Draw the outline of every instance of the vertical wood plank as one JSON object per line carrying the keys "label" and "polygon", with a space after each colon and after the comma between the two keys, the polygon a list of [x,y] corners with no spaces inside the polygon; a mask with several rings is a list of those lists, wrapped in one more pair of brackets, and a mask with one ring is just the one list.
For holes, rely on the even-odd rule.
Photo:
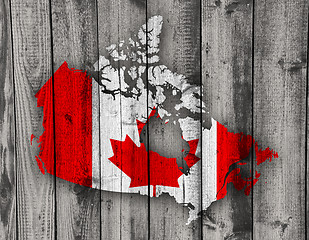
{"label": "vertical wood plank", "polygon": [[253,196],[254,206],[254,229],[253,233],[254,239],[305,239],[305,176],[305,128],[306,98],[306,77],[308,34],[308,1],[300,0],[290,1],[255,1],[254,58],[254,134],[257,141],[276,150],[279,155],[278,159],[262,167],[263,177],[260,181],[264,184],[256,185]]}
{"label": "vertical wood plank", "polygon": [[[202,12],[202,62],[203,100],[206,104],[206,108],[212,118],[227,127],[229,131],[236,133],[241,132],[252,135],[252,52],[253,4],[251,0],[237,1],[224,0],[222,1],[209,0],[203,1]],[[243,191],[237,191],[233,184],[227,184],[228,195],[225,198],[215,202],[204,213],[203,227],[204,237],[211,239],[222,239],[230,236],[234,236],[240,239],[251,239],[252,223],[252,210],[251,197],[246,197]]]}
{"label": "vertical wood plank", "polygon": [[[309,65],[308,61],[309,55],[309,38],[307,38],[307,53],[306,57],[307,61],[306,72],[306,99],[306,108],[307,112],[306,119],[306,126],[307,130],[305,134],[306,140],[305,165],[306,169],[305,170],[305,179],[306,177],[305,184],[306,182],[305,191],[305,205],[306,203],[305,210],[305,218],[306,216],[305,223],[305,237],[308,238],[309,230],[308,232],[309,226],[309,173],[309,163],[308,165],[309,153],[308,151],[309,147],[309,140],[308,142],[309,130],[308,126],[309,112],[308,110],[309,106],[309,97],[308,99],[309,93]],[[309,31],[309,12],[308,14],[307,24],[308,26],[308,33]]]}
{"label": "vertical wood plank", "polygon": [[[53,54],[54,72],[60,67],[64,61],[67,61],[69,68],[92,71],[91,67],[97,60],[98,55],[97,36],[97,8],[96,1],[87,1],[68,0],[64,1],[51,1],[52,20]],[[57,178],[56,183],[57,238],[62,239],[99,239],[101,234],[100,229],[100,191],[86,187],[80,186],[61,179]],[[98,91],[98,87],[93,84],[93,91]],[[99,147],[94,145],[93,148]]]}
{"label": "vertical wood plank", "polygon": [[[100,0],[98,3],[98,37],[99,55],[107,56],[108,52],[105,48],[111,45],[119,43],[119,1],[115,0],[110,1]],[[117,98],[115,106],[109,103],[113,100],[112,96],[106,96],[102,94],[101,90],[99,90],[100,108],[99,106],[100,124],[100,141],[101,145],[100,154],[101,158],[106,158],[107,153],[105,145],[110,143],[110,139],[106,136],[112,136],[114,132],[118,135],[121,134],[120,100]],[[121,193],[115,194],[111,192],[102,192],[101,199],[101,219],[102,239],[121,239]],[[121,178],[121,173],[113,171],[103,164],[101,159],[101,188],[104,188],[107,183],[109,178]],[[113,124],[108,127],[104,121],[100,120],[106,117],[106,113],[113,112],[117,113],[112,116],[113,120]],[[117,192],[121,192],[121,183],[113,184],[112,188]]]}
{"label": "vertical wood plank", "polygon": [[43,175],[38,167],[35,156],[37,156],[40,151],[34,138],[32,147],[30,144],[31,135],[40,136],[44,130],[42,126],[42,109],[37,107],[37,102],[35,96],[37,92],[51,76],[51,41],[50,36],[49,5],[49,1],[29,1],[11,0],[12,18],[14,73],[15,80],[16,126],[16,142],[17,158],[16,175],[17,173],[18,235],[19,239],[55,239],[54,213],[55,209],[54,204],[54,177],[47,174]]}
{"label": "vertical wood plank", "polygon": [[[149,186],[145,186],[138,190],[132,188],[128,191],[135,195],[121,194],[121,213],[120,217],[121,225],[121,239],[148,239],[149,228],[148,223],[149,216],[148,189]],[[124,45],[129,46],[130,44],[129,38],[137,42],[137,36],[143,25],[147,24],[148,19],[146,19],[146,6],[145,1],[129,0],[124,1],[120,0],[118,5],[119,15],[119,28],[118,37],[119,41],[124,41]],[[133,98],[128,98],[122,95],[121,96],[120,100],[121,104],[121,133],[123,141],[128,135],[135,143],[139,143],[139,136],[136,135],[136,119],[143,121],[147,119],[139,119],[139,116],[147,116],[147,100],[141,97],[138,102]],[[119,65],[119,69],[124,67],[128,70],[143,65],[133,61],[129,61]],[[121,190],[126,189],[128,185],[126,180],[127,178],[126,174],[122,172],[121,175]],[[125,161],[125,154],[129,153],[122,151],[122,165]],[[131,168],[141,168],[137,163],[133,163]],[[147,74],[141,74],[141,79],[143,79]],[[130,51],[136,51],[136,49],[129,47]],[[131,152],[132,156],[136,156],[136,152]],[[141,51],[143,51],[143,46],[141,46]],[[127,78],[125,82],[129,82]],[[144,73],[147,71],[145,68]],[[132,52],[128,54],[129,56]]]}
{"label": "vertical wood plank", "polygon": [[[175,87],[180,87],[181,94],[185,95],[185,91],[193,87],[200,87],[200,19],[200,1],[194,0],[182,1],[162,0],[147,0],[147,14],[148,18],[155,16],[161,16],[163,22],[160,37],[159,50],[158,55],[160,59],[157,65],[150,64],[149,78],[156,67],[165,65],[168,72],[169,71],[179,78],[182,74],[185,79],[183,85]],[[165,194],[156,199],[152,199],[150,203],[150,239],[201,239],[201,218],[192,221],[192,212],[201,212],[201,162],[198,162],[191,170],[190,176],[181,176],[178,181],[180,188],[174,188],[157,186],[157,195],[167,191],[169,195]],[[170,120],[168,115],[162,116],[163,121],[169,120],[171,124],[180,125],[184,139],[188,141],[195,139],[201,141],[200,122],[201,119],[195,120],[190,114],[190,109],[186,110],[182,109],[178,112],[181,114],[185,112],[186,116],[182,116],[180,120],[176,118],[175,124],[171,118]],[[159,108],[159,114],[162,107],[162,113],[166,110],[170,113],[175,110],[178,99],[172,95],[163,95],[167,99]],[[171,137],[169,132],[165,131],[159,139],[152,139],[150,134],[150,144],[156,145],[165,142],[165,138]],[[149,105],[156,101],[160,103],[160,95],[153,99],[149,97]],[[173,146],[169,149],[165,148],[163,151],[174,152]],[[179,141],[175,135],[171,136],[175,142]],[[194,210],[189,208],[190,202],[194,206]],[[174,196],[177,200],[178,204],[173,200]],[[149,26],[150,32],[154,26]],[[200,152],[195,153],[200,157]],[[200,112],[196,114],[200,117]],[[194,98],[189,100],[193,102]],[[149,51],[153,50],[149,47]],[[169,79],[165,79],[167,83]],[[179,102],[183,102],[182,98]],[[195,203],[192,199],[196,199]],[[185,119],[189,121],[182,121]]]}
{"label": "vertical wood plank", "polygon": [[11,38],[10,4],[8,0],[4,0],[0,2],[0,14],[1,18],[0,25],[0,79],[0,136],[2,136],[0,142],[0,171],[1,175],[0,182],[0,239],[16,239],[16,180],[15,182],[16,176],[15,165],[16,161],[15,154],[15,129],[14,96],[13,73],[12,45]]}
{"label": "vertical wood plank", "polygon": [[[119,72],[124,68],[128,71],[134,64],[129,60],[127,61],[115,60],[117,57],[110,55],[113,49],[121,54],[120,49],[124,49],[125,53],[130,57],[133,51],[137,51],[130,45],[132,41],[136,41],[138,33],[142,25],[146,23],[146,15],[145,6],[143,2],[129,0],[121,1],[117,0],[109,1],[98,1],[99,27],[99,53],[113,63],[113,68]],[[133,188],[129,188],[133,195],[118,193],[120,194],[104,191],[102,193],[102,239],[147,239],[148,233],[148,204],[147,197],[132,193],[139,191]],[[140,142],[136,135],[136,117],[147,111],[147,102],[142,100],[137,104],[135,99],[128,98],[122,95],[118,94],[114,97],[100,91],[100,111],[101,125],[100,129],[101,153],[101,163],[114,155],[110,145],[112,139],[124,141],[127,135],[136,143]],[[128,176],[113,166],[101,164],[101,185],[102,189],[108,189],[112,188],[112,191],[122,192],[125,188],[128,192],[129,182]],[[121,74],[114,76],[111,80],[121,85]],[[125,153],[121,150],[120,161],[122,165],[122,159],[124,154],[130,154],[134,155],[134,153]],[[144,187],[142,194],[147,194],[147,189]],[[134,169],[139,166],[133,165]]]}
{"label": "vertical wood plank", "polygon": [[[107,55],[106,47],[111,46],[109,45],[119,43],[119,1],[98,1],[98,10],[99,46],[99,54],[105,56]],[[121,203],[121,193],[117,194],[114,194],[110,192],[103,192],[101,198],[102,206],[101,210],[102,214],[101,217],[102,239],[121,239],[121,211],[123,211]],[[107,153],[105,144],[109,144],[110,141],[108,136],[112,136],[114,132],[121,135],[121,116],[120,114],[121,110],[120,99],[115,100],[117,106],[110,105],[109,102],[113,101],[112,96],[104,96],[100,91],[100,120],[102,128],[100,127],[101,156],[101,158],[106,158]],[[109,169],[103,164],[101,164],[101,186],[104,188],[109,177],[118,179],[121,178],[121,173]],[[113,125],[107,126],[101,118],[105,117],[107,112],[110,112],[114,110],[117,114],[113,115]],[[121,183],[113,184],[113,188],[117,192],[121,192]],[[111,175],[106,176],[106,172]]]}

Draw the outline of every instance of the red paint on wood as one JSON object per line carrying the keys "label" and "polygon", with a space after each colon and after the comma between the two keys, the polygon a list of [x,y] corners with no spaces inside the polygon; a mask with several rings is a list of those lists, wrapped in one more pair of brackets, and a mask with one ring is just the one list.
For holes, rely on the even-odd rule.
{"label": "red paint on wood", "polygon": [[45,169],[44,169],[42,161],[36,156],[35,157],[35,161],[36,159],[39,168],[42,174],[45,175]]}
{"label": "red paint on wood", "polygon": [[[111,143],[114,154],[114,156],[108,159],[126,174],[131,178],[130,187],[148,186],[148,153],[143,143],[142,142],[139,148],[128,135],[124,141],[120,141],[111,139]],[[176,158],[167,158],[160,156],[157,152],[149,151],[150,182],[149,185],[154,186],[154,197],[155,195],[155,190],[157,185],[175,187],[179,187],[178,179],[183,173],[180,171],[176,162]],[[190,148],[189,154],[184,158],[190,168],[201,159],[195,155],[199,139],[194,139],[196,140],[188,141]],[[137,120],[137,126],[140,133],[145,124]],[[149,117],[153,116],[155,114],[155,110],[153,110]]]}
{"label": "red paint on wood", "polygon": [[32,133],[30,141],[30,142],[32,146],[33,140],[35,137]]}
{"label": "red paint on wood", "polygon": [[[273,157],[277,159],[279,154],[268,148],[264,150],[258,148],[258,145],[253,138],[249,135],[245,135],[242,133],[236,133],[228,132],[227,128],[219,123],[217,125],[217,193],[217,199],[221,199],[224,198],[227,192],[226,187],[226,183],[233,183],[236,189],[239,190],[245,189],[244,191],[246,195],[249,195],[252,188],[257,182],[261,174],[256,171],[253,177],[251,176],[246,177],[242,175],[241,171],[241,167],[245,165],[249,164],[253,161],[249,157],[250,150],[254,143],[255,152],[254,162],[258,165],[264,162],[268,159],[271,161]],[[234,168],[230,169],[230,168],[234,163]],[[239,162],[244,159],[246,161]]]}
{"label": "red paint on wood", "polygon": [[[37,160],[42,173],[45,169],[49,174],[55,174],[54,168],[55,164],[54,159],[54,146],[56,151],[56,176],[65,180],[88,187],[92,187],[92,81],[86,72],[69,68],[65,61],[55,73],[53,77],[49,79],[36,95],[38,107],[43,107],[44,116],[43,121],[44,133],[39,137],[40,144],[39,146],[41,150]],[[53,104],[56,108],[53,112]],[[54,135],[54,125],[55,127],[55,138]]]}
{"label": "red paint on wood", "polygon": [[[125,141],[120,141],[111,139],[111,144],[113,149],[114,155],[113,157],[109,158],[109,160],[125,173],[125,174],[131,178],[130,187],[148,186],[148,154],[145,147],[143,142],[139,148],[127,135]],[[156,186],[157,185],[175,187],[179,187],[178,179],[183,173],[180,171],[176,162],[176,158],[166,158],[161,156],[157,153],[149,150],[150,180],[150,185]],[[190,152],[185,159],[189,167],[192,167],[195,163],[199,161],[199,158],[195,156],[198,140],[193,140],[188,142],[190,146]]]}

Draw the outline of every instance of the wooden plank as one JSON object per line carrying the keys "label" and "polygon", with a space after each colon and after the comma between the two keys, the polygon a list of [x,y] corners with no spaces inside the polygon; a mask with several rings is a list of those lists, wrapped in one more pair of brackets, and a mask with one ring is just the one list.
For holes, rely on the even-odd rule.
{"label": "wooden plank", "polygon": [[14,96],[13,73],[12,45],[11,38],[10,3],[6,0],[0,2],[0,14],[1,18],[0,25],[0,70],[1,74],[0,91],[0,136],[2,136],[0,143],[0,169],[1,173],[0,186],[0,232],[1,239],[16,239],[16,173],[15,168],[16,164],[15,151],[15,131]]}
{"label": "wooden plank", "polygon": [[33,145],[30,144],[32,133],[37,137],[41,135],[43,131],[42,120],[42,109],[37,107],[37,102],[35,96],[36,93],[51,76],[51,47],[49,13],[49,1],[27,1],[11,0],[12,19],[14,71],[15,85],[16,140],[17,160],[16,172],[17,176],[17,194],[18,238],[23,239],[53,239],[55,236],[55,224],[54,213],[55,209],[54,198],[54,177],[47,174],[43,175],[38,166],[35,156],[38,156],[39,151],[37,139],[33,139]]}
{"label": "wooden plank", "polygon": [[[139,189],[129,188],[129,191],[134,195],[122,194],[121,197],[121,213],[120,217],[121,225],[121,239],[147,239],[149,232],[149,213],[148,190],[149,186],[144,186]],[[136,37],[142,27],[148,20],[146,16],[145,2],[141,1],[131,0],[124,1],[120,0],[118,5],[119,17],[118,21],[119,24],[118,41],[124,41],[124,46],[118,49],[125,49],[125,45],[129,47],[128,57],[133,51],[137,51],[134,47],[130,48],[129,38],[132,38],[136,45],[138,41]],[[121,128],[122,141],[128,136],[137,144],[138,144],[140,140],[137,134],[137,125],[136,120],[146,121],[140,117],[144,116],[147,117],[147,100],[142,97],[137,102],[135,98],[128,98],[122,95],[121,96],[120,100],[121,104]],[[134,68],[141,69],[141,65],[136,62],[130,60],[119,64],[119,69],[124,67],[128,70]],[[128,176],[122,172],[121,175],[121,187],[122,191],[128,188]],[[135,155],[138,154],[134,151],[130,153],[122,151],[121,164],[125,164],[125,155],[129,154]],[[133,163],[131,167],[134,169],[138,169],[142,167],[139,163]],[[146,74],[141,74],[141,79],[145,80]],[[128,75],[124,76],[126,82],[129,82]],[[145,196],[139,196],[140,194]]]}
{"label": "wooden plank", "polygon": [[[238,133],[242,132],[252,135],[252,52],[253,4],[251,0],[237,1],[224,0],[224,1],[207,0],[203,2],[202,7],[202,76],[204,91],[203,100],[206,104],[206,108],[210,113],[210,117],[227,127],[230,132]],[[234,235],[238,239],[251,239],[252,223],[252,209],[251,198],[246,196],[243,191],[237,191],[232,184],[227,184],[227,190],[228,192],[224,199],[214,202],[203,214],[203,232],[206,239],[224,239]],[[203,196],[203,202],[207,202],[207,196]],[[210,120],[206,119],[208,127]],[[245,172],[250,175],[249,169]]]}
{"label": "wooden plank", "polygon": [[[95,1],[84,1],[69,0],[65,1],[51,1],[52,19],[53,53],[54,72],[56,71],[64,61],[67,61],[69,68],[73,68],[83,70],[92,70],[92,66],[96,61],[98,56],[97,35],[97,6]],[[94,189],[77,185],[57,178],[56,186],[57,238],[61,239],[97,239],[101,237],[100,226],[100,192]],[[93,100],[95,103],[98,90],[98,86],[93,83]],[[93,148],[98,150],[98,146],[94,144]],[[93,133],[94,137],[97,134]]]}
{"label": "wooden plank", "polygon": [[[101,121],[100,126],[101,166],[101,189],[106,190],[102,194],[102,239],[146,239],[148,235],[148,202],[146,197],[136,194],[139,190],[143,195],[148,194],[148,186],[140,188],[129,188],[131,179],[108,160],[114,155],[111,145],[111,139],[124,141],[128,135],[134,143],[139,145],[139,140],[137,134],[136,116],[143,114],[147,111],[147,102],[142,100],[137,104],[136,98],[128,98],[120,94],[113,96],[102,91],[100,93],[100,117]],[[109,1],[98,1],[99,25],[99,43],[100,55],[112,63],[111,66],[117,72],[116,75],[105,76],[111,79],[110,85],[117,84],[121,87],[122,81],[121,71],[125,68],[126,73],[132,67],[134,63],[130,61],[128,56],[135,52],[136,55],[136,49],[130,45],[130,38],[132,43],[138,40],[138,33],[142,25],[146,23],[146,13],[143,4],[136,1],[121,1],[117,0]],[[134,151],[129,153],[125,153],[121,150],[118,157],[122,167],[124,157],[129,154],[135,155]],[[117,52],[121,55],[122,48],[127,55],[127,60],[117,60]],[[131,196],[127,194],[116,194],[108,191],[119,192],[132,192]],[[138,169],[139,166],[133,163],[131,167]],[[104,69],[101,73],[105,73]]]}
{"label": "wooden plank", "polygon": [[[178,104],[183,103],[186,96],[192,104],[196,103],[200,107],[200,100],[186,94],[194,88],[198,94],[201,85],[200,76],[200,1],[192,0],[187,1],[153,0],[147,0],[147,14],[148,18],[156,16],[162,17],[162,29],[159,38],[158,52],[159,60],[157,63],[149,62],[148,67],[150,85],[156,86],[157,92],[152,92],[152,97],[149,96],[148,106],[158,105],[159,113],[164,122],[169,121],[167,125],[174,126],[173,129],[166,127],[158,130],[163,134],[156,136],[156,131],[150,131],[149,135],[150,141],[150,147],[159,148],[162,156],[164,156],[174,152],[180,139],[178,137],[182,135],[186,141],[197,139],[201,142],[200,109],[195,114],[196,118],[193,117],[191,106],[189,107],[184,105],[178,112],[176,109]],[[195,166],[190,169],[190,174],[187,176],[182,175],[178,180],[179,188],[161,186],[157,186],[157,195],[163,194],[156,199],[151,199],[150,206],[150,239],[201,239],[201,219],[196,216],[201,210],[201,164],[199,161]],[[148,37],[148,53],[150,60],[153,55],[153,41]],[[151,36],[155,35],[153,29],[159,26],[148,26],[148,32],[152,31]],[[174,89],[179,89],[178,94],[174,95],[171,91],[168,90],[170,86]],[[183,79],[181,84],[176,83],[179,78]],[[158,83],[163,80],[167,85]],[[164,69],[164,72],[157,71],[157,69]],[[162,88],[163,95],[158,94]],[[200,157],[200,149],[196,154]],[[192,204],[191,209],[187,206]],[[170,145],[170,138],[173,143]],[[163,96],[166,100],[161,100]],[[176,116],[179,112],[180,117]],[[179,123],[179,130],[177,126]]]}
{"label": "wooden plank", "polygon": [[[99,54],[105,56],[107,55],[106,47],[119,42],[119,37],[118,26],[119,22],[118,1],[98,1],[98,12]],[[101,201],[102,204],[101,209],[101,217],[102,239],[121,239],[121,194],[116,195],[111,192],[102,192]],[[116,107],[111,106],[111,104],[104,104],[108,102],[113,101],[112,96],[104,96],[100,91],[99,104],[100,125],[103,127],[100,127],[100,140],[101,146],[100,150],[101,158],[104,158],[106,154],[106,149],[105,144],[109,144],[109,139],[104,136],[106,135],[110,136],[114,132],[121,134],[121,118],[119,113],[120,111],[120,100],[117,99]],[[101,165],[101,182],[100,186],[104,189],[107,182],[108,178],[112,178],[121,179],[121,173],[110,170],[100,159]],[[107,117],[105,112],[109,112],[113,110],[119,114],[114,114],[113,120],[114,124],[110,126],[106,126],[106,123],[100,121],[103,116]],[[111,187],[120,193],[121,190],[121,183],[118,182]],[[106,176],[105,171],[110,174]]]}
{"label": "wooden plank", "polygon": [[274,160],[270,163],[262,166],[262,173],[261,184],[256,185],[253,196],[254,206],[254,224],[253,235],[254,239],[305,239],[305,178],[305,128],[306,98],[306,77],[308,34],[308,1],[300,0],[290,1],[256,1],[255,5],[254,54],[254,134],[257,141],[261,143],[263,147],[268,146],[278,152],[279,158]]}

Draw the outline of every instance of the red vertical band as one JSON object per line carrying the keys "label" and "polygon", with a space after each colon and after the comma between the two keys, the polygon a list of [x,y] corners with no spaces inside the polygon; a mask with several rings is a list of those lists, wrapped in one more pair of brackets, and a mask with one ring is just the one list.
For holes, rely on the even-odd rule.
{"label": "red vertical band", "polygon": [[[88,187],[92,187],[92,81],[90,76],[87,76],[86,72],[70,69],[65,61],[54,75],[54,102],[55,112],[53,109],[52,78],[46,83],[36,95],[38,99],[38,107],[43,106],[44,112],[43,126],[45,130],[43,134],[40,138],[41,146],[41,151],[39,156],[40,160],[44,165],[45,170],[50,174],[54,174],[54,140],[56,149],[56,176],[65,180]],[[54,115],[55,122],[53,125],[53,111]],[[55,127],[55,139],[54,136],[54,125]]]}

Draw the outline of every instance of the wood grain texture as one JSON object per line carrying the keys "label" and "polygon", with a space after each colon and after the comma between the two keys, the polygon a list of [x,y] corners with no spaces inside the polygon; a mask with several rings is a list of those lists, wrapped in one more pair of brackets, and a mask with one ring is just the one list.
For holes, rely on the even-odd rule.
{"label": "wood grain texture", "polygon": [[10,6],[9,1],[4,0],[0,2],[0,14],[1,18],[0,25],[0,79],[1,77],[0,86],[0,136],[2,136],[0,142],[0,171],[1,175],[0,180],[0,240],[11,239],[16,239],[16,180],[16,173],[15,168],[16,164],[15,151],[15,121],[14,96],[13,73],[12,47],[11,36]]}
{"label": "wood grain texture", "polygon": [[[102,194],[102,239],[147,239],[148,233],[148,202],[147,197],[132,193],[130,197],[126,194],[115,194],[104,190]],[[127,47],[129,38],[135,39],[134,37],[138,32],[142,25],[146,23],[146,12],[143,3],[128,0],[122,1],[117,0],[109,1],[98,1],[99,25],[99,54],[106,57],[109,55],[106,48],[113,44],[118,48],[121,40]],[[136,124],[134,117],[139,110],[134,105],[128,106],[129,100],[123,96],[117,97],[115,101],[111,100],[113,96],[101,93],[100,102],[100,110],[101,126],[104,126],[100,129],[101,146],[104,140],[110,142],[108,136],[113,136],[119,139],[125,139],[126,134],[132,135],[130,131],[130,127]],[[124,173],[117,171],[107,169],[107,166],[102,166],[101,171],[102,175],[101,180],[101,186],[104,189],[108,181],[113,180],[112,178],[117,179],[116,183],[113,187],[116,192],[122,191],[125,179]],[[105,116],[110,117],[114,114],[112,125],[106,127],[106,121]],[[101,148],[101,157],[106,156],[107,149]],[[123,65],[119,61],[115,68],[119,70]],[[145,100],[145,105],[143,111],[147,111],[147,103]],[[130,63],[125,63],[128,70],[131,66]],[[131,139],[137,143],[139,139]],[[115,77],[114,81],[121,81]],[[105,103],[112,101],[111,105]],[[126,153],[121,153],[121,163],[122,161],[122,155]],[[122,131],[125,127],[127,132]],[[137,210],[136,206],[139,206]],[[133,167],[138,168],[138,166]]]}
{"label": "wood grain texture", "polygon": [[167,66],[170,70],[179,74],[183,74],[188,78],[190,83],[194,83],[198,84],[200,80],[200,39],[200,2],[196,0],[188,0],[184,1],[180,0],[170,1],[172,0],[165,1],[161,0],[157,1],[151,0],[147,0],[147,12],[148,17],[155,15],[161,15],[165,25],[162,30],[161,38],[160,51],[159,55],[162,63]]}
{"label": "wood grain texture", "polygon": [[51,239],[55,238],[54,213],[55,210],[53,176],[47,174],[43,175],[39,169],[35,157],[39,152],[38,145],[34,138],[33,146],[29,145],[32,133],[37,137],[41,135],[43,131],[42,122],[42,109],[36,107],[37,105],[35,94],[51,76],[51,47],[49,13],[49,5],[48,1],[23,1],[15,0],[11,1],[12,17],[13,45],[13,49],[15,88],[16,137],[17,163],[16,169],[17,179],[17,195],[18,237],[20,239]]}
{"label": "wood grain texture", "polygon": [[305,129],[306,99],[306,78],[308,31],[308,1],[298,0],[291,1],[256,1],[255,5],[254,56],[254,134],[257,141],[261,143],[263,147],[269,146],[278,152],[279,158],[266,165],[262,166],[262,173],[261,184],[257,184],[254,189],[253,199],[254,203],[254,229],[253,233],[254,239],[305,239],[305,165]]}
{"label": "wood grain texture", "polygon": [[[210,116],[220,123],[226,126],[230,132],[238,133],[242,132],[252,135],[252,61],[253,4],[252,0],[236,1],[223,0],[223,1],[208,0],[203,2],[202,11],[202,60],[203,100],[206,104],[206,109],[210,112]],[[252,223],[252,209],[251,198],[246,196],[243,191],[237,191],[233,184],[227,184],[228,193],[226,197],[212,204],[207,210],[203,212],[204,222],[203,220],[204,236],[207,239],[235,239],[251,239]]]}
{"label": "wood grain texture", "polygon": [[[151,192],[151,187],[146,186],[143,193],[147,196],[140,196],[133,188],[132,191],[136,193],[132,196],[125,194],[121,194],[121,203],[120,208],[122,209],[120,217],[121,225],[121,239],[148,239],[149,230],[149,215],[148,188]],[[130,37],[135,41],[134,35],[136,35],[140,29],[147,21],[145,4],[132,0],[120,0],[118,7],[119,14],[118,23],[119,25],[118,40],[123,41],[127,44]],[[132,105],[128,105],[129,99],[121,95],[120,102],[121,100],[121,115],[122,139],[124,139],[127,134],[132,136],[133,130],[127,130],[125,133],[124,129],[129,125],[135,127],[136,125],[136,120],[134,116],[138,116],[142,112],[147,113],[147,101],[141,100],[141,106],[134,106],[134,100],[132,101]],[[125,173],[122,172],[122,184],[121,189],[125,189]],[[130,62],[125,65],[129,69],[137,63]],[[141,167],[136,163],[131,166],[137,169]],[[139,142],[140,139],[133,138],[133,142]],[[121,152],[125,159],[124,155],[129,153]],[[122,158],[121,162],[125,161]],[[139,206],[137,211],[136,206]],[[145,119],[141,120],[145,122]],[[131,154],[135,154],[133,151]]]}
{"label": "wood grain texture", "polygon": [[[98,25],[99,41],[98,43],[100,55],[107,55],[106,47],[119,42],[119,31],[118,27],[119,21],[119,1],[114,0],[112,1],[98,1]],[[102,192],[101,199],[102,204],[101,209],[102,214],[101,219],[102,239],[121,239],[121,213],[122,209],[121,198],[121,194],[114,194],[111,192]],[[105,143],[102,141],[109,141],[104,135],[113,131],[120,132],[121,120],[120,114],[117,114],[114,120],[114,125],[110,126],[110,129],[105,130],[104,133],[100,128],[100,139],[101,145]],[[100,123],[101,119],[110,108],[113,107],[108,104],[103,104],[106,102],[101,93],[100,94]],[[101,187],[105,184],[103,173],[107,170],[105,166],[101,164]],[[112,177],[121,178],[121,176],[111,171]],[[119,113],[120,109],[120,101],[116,104],[119,105],[115,110]],[[101,146],[101,156],[104,156],[105,149]],[[121,184],[117,184],[114,189],[121,189]],[[105,126],[104,121],[101,126]]]}
{"label": "wood grain texture", "polygon": [[[189,83],[193,85],[200,86],[200,13],[200,1],[192,0],[187,1],[159,0],[147,0],[147,14],[148,18],[158,15],[163,16],[163,25],[160,37],[159,53],[160,61],[158,65],[165,65],[169,70],[178,75],[183,74]],[[193,221],[189,225],[185,225],[188,221],[189,216],[188,197],[190,195],[201,199],[201,172],[199,162],[195,172],[190,173],[197,177],[189,182],[185,176],[180,177],[178,181],[184,191],[180,200],[183,204],[176,203],[173,196],[165,194],[156,199],[152,199],[150,206],[150,239],[201,239],[201,217]],[[201,139],[200,124],[183,127],[191,132],[190,136],[184,136],[184,138],[197,139]],[[194,203],[195,210],[201,209],[201,201],[196,204]],[[164,134],[161,139],[157,140],[164,142]],[[159,188],[164,191],[164,187]],[[173,151],[172,148],[167,151]],[[175,194],[178,189],[175,189]]]}
{"label": "wood grain texture", "polygon": [[[0,172],[0,239],[150,239],[182,239],[304,239],[309,236],[305,218],[309,216],[308,189],[308,176],[305,171],[306,163],[306,123],[308,78],[308,4],[306,0],[263,1],[243,0],[208,0],[204,1],[190,0],[74,0],[56,1],[12,0],[1,0],[0,5],[0,77]],[[209,112],[208,127],[210,128],[210,116],[233,131],[252,135],[263,149],[269,147],[279,153],[279,158],[254,168],[262,174],[251,195],[246,197],[242,191],[237,191],[232,184],[228,184],[226,197],[211,204],[206,211],[202,211],[199,218],[186,225],[190,209],[167,194],[154,198],[136,193],[121,193],[123,182],[114,187],[115,192],[101,191],[80,186],[41,172],[35,159],[39,152],[37,138],[30,144],[31,135],[40,136],[44,130],[42,126],[43,114],[34,96],[37,92],[64,61],[68,62],[70,68],[85,69],[94,74],[93,65],[98,59],[98,55],[108,56],[107,47],[132,37],[149,18],[155,15],[164,16],[160,47],[160,62],[173,72],[185,75],[190,84],[203,84],[203,99]],[[139,111],[133,104],[129,110],[123,104],[125,96],[120,96],[114,122],[109,131],[119,131],[124,140],[125,113],[130,112],[132,116]],[[98,85],[92,90],[98,107],[94,116],[103,126],[105,112],[113,108],[106,103]],[[183,181],[185,192],[183,199],[185,203],[188,192],[198,194],[203,202],[200,181],[203,176],[199,176],[191,187]],[[101,148],[100,143],[108,132],[92,132],[101,139],[95,139],[96,156],[103,155],[105,150]],[[108,169],[99,163],[97,176]],[[106,179],[101,176],[99,188],[106,184]],[[116,172],[113,176],[124,179],[123,173]],[[10,5],[12,14],[12,29],[10,29]]]}
{"label": "wood grain texture", "polygon": [[[56,71],[65,60],[71,68],[86,70],[91,70],[92,66],[96,61],[98,56],[97,35],[97,7],[95,1],[82,1],[69,0],[65,1],[51,1],[52,19],[53,53],[53,70]],[[100,228],[100,192],[90,188],[80,186],[57,178],[56,185],[56,193],[57,233],[57,239],[99,239],[101,235]]]}

